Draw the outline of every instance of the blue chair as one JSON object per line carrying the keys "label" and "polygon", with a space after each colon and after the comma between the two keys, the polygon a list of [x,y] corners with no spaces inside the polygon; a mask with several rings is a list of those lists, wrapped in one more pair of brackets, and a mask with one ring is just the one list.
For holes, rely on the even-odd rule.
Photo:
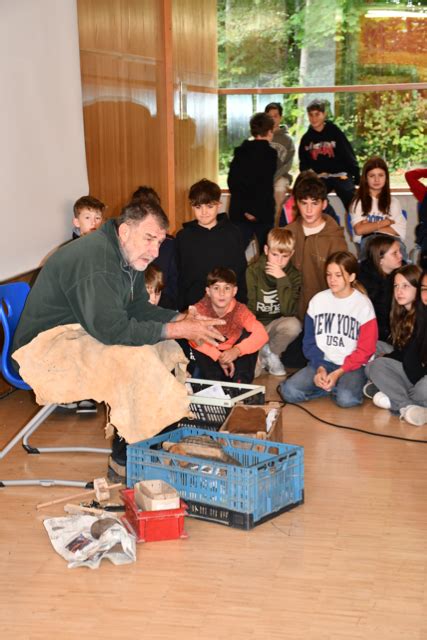
{"label": "blue chair", "polygon": [[[7,382],[18,389],[27,390],[32,390],[13,369],[11,359],[11,351],[14,334],[27,298],[30,288],[28,284],[23,282],[0,285],[0,322],[2,326],[4,335],[4,341],[1,353],[1,373]],[[79,447],[32,447],[28,442],[29,438],[56,408],[58,404],[51,404],[43,407],[37,413],[0,451],[0,461],[22,438],[22,445],[27,452],[33,454],[52,452],[77,452],[110,453],[111,449],[103,448]],[[33,485],[51,486],[56,485],[90,488],[92,483],[76,481],[45,479],[34,479],[30,480],[0,480],[0,486]]]}

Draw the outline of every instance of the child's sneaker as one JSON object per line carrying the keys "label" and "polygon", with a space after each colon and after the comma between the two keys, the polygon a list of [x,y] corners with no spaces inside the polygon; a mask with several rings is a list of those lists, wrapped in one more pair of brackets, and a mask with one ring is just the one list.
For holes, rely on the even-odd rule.
{"label": "child's sneaker", "polygon": [[378,391],[373,397],[372,399],[374,404],[378,407],[384,409],[390,409],[391,407],[391,403],[389,397],[384,393],[380,391]]}
{"label": "child's sneaker", "polygon": [[363,390],[363,394],[366,398],[373,399],[374,395],[379,391],[375,384],[370,381],[369,381],[364,385]]}
{"label": "child's sneaker", "polygon": [[278,376],[286,376],[287,374],[286,370],[283,365],[278,355],[271,352],[268,358],[268,370],[271,375]]}
{"label": "child's sneaker", "polygon": [[264,368],[262,362],[260,355],[259,353],[258,356],[255,368],[254,375],[255,379],[256,378],[263,374],[262,373]]}
{"label": "child's sneaker", "polygon": [[400,409],[400,418],[413,425],[418,426],[422,426],[427,424],[427,408],[422,407],[417,405],[409,405]]}
{"label": "child's sneaker", "polygon": [[259,351],[254,375],[257,377],[261,375],[263,370],[268,371],[268,357],[271,352],[268,343],[262,347]]}

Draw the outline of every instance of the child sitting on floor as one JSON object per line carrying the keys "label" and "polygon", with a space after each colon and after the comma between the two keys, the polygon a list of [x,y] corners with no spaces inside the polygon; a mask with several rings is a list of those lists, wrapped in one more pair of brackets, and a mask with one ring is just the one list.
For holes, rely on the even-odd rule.
{"label": "child sitting on floor", "polygon": [[286,371],[280,359],[280,355],[301,332],[302,326],[296,315],[301,288],[301,273],[291,264],[291,258],[294,252],[295,242],[292,232],[288,229],[274,228],[268,234],[264,252],[257,261],[248,267],[246,274],[248,297],[248,307],[265,327],[269,335],[269,343],[262,348],[259,355],[259,374],[262,368],[266,369],[270,374],[280,376],[286,375]]}
{"label": "child sitting on floor", "polygon": [[369,243],[377,234],[391,236],[400,243],[401,251],[404,258],[406,257],[405,239],[406,233],[406,220],[402,212],[399,201],[391,195],[388,165],[381,157],[374,156],[367,160],[364,165],[358,191],[350,207],[351,221],[353,229],[353,239],[356,245],[360,243],[360,260],[365,259]]}
{"label": "child sitting on floor", "polygon": [[103,202],[92,196],[89,195],[80,197],[73,205],[73,227],[74,225],[72,240],[86,235],[98,229],[104,223],[105,206]]}
{"label": "child sitting on floor", "polygon": [[147,292],[149,296],[149,302],[154,305],[159,305],[160,300],[162,292],[164,288],[164,281],[163,272],[158,267],[151,263],[147,267],[144,273],[145,285]]}
{"label": "child sitting on floor", "polygon": [[236,274],[230,269],[221,267],[213,269],[208,275],[207,280],[206,294],[203,299],[194,305],[194,309],[199,315],[212,318],[222,318],[226,323],[218,328],[225,338],[224,342],[216,346],[206,343],[198,344],[191,342],[196,363],[201,372],[199,378],[223,381],[229,380],[241,383],[252,383],[254,374],[258,351],[262,347],[268,342],[268,334],[263,326],[245,305],[236,301],[237,285]]}
{"label": "child sitting on floor", "polygon": [[394,351],[376,359],[366,367],[368,375],[377,390],[372,399],[376,406],[389,410],[411,424],[421,426],[427,423],[427,273],[422,274],[417,265],[407,265],[396,271],[394,278],[394,296],[390,321]]}
{"label": "child sitting on floor", "polygon": [[202,179],[191,186],[189,193],[189,200],[194,220],[184,223],[182,228],[176,235],[176,254],[178,273],[178,310],[183,311],[201,299],[205,292],[206,280],[209,272],[219,265],[231,269],[236,273],[238,286],[238,300],[246,303],[246,287],[245,274],[247,263],[241,234],[235,225],[230,222],[226,213],[219,213],[221,205],[221,189],[217,184],[207,179]]}
{"label": "child sitting on floor", "polygon": [[351,407],[361,404],[363,399],[363,387],[366,381],[365,366],[375,352],[378,332],[373,305],[356,280],[358,265],[356,258],[350,252],[338,252],[331,255],[326,262],[326,279],[329,289],[316,294],[310,302],[305,319],[303,346],[304,354],[310,363],[281,385],[282,396],[287,402],[298,403],[329,395],[340,407]]}

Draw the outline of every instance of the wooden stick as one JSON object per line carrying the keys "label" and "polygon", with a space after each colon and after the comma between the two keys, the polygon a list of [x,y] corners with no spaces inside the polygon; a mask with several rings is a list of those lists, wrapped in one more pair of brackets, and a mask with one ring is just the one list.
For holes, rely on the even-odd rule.
{"label": "wooden stick", "polygon": [[65,504],[64,507],[64,511],[69,514],[74,515],[83,514],[94,515],[98,516],[99,515],[104,515],[108,513],[102,509],[95,508],[91,507],[84,507],[80,505],[72,504]]}
{"label": "wooden stick", "polygon": [[[91,489],[93,490],[88,490],[84,492],[80,492],[75,494],[69,495],[65,497],[46,502],[37,504],[35,509],[40,509],[49,506],[62,503],[63,502],[68,502],[80,498],[85,498],[92,495],[95,495],[96,491],[95,489]],[[109,491],[123,486],[122,482],[107,486]]]}

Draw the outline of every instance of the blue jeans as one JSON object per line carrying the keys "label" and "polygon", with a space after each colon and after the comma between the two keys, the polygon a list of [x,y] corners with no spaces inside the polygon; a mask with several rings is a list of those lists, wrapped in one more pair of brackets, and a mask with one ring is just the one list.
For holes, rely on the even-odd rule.
{"label": "blue jeans", "polygon": [[[304,369],[300,370],[289,379],[281,383],[280,391],[283,397],[287,402],[298,403],[304,402],[313,399],[327,396],[331,396],[338,406],[346,408],[362,404],[363,398],[363,387],[367,379],[365,373],[364,367],[343,374],[338,380],[337,384],[328,392],[318,387],[314,383],[314,377],[317,371],[308,364]],[[332,363],[325,363],[325,368],[329,374],[340,367]]]}

